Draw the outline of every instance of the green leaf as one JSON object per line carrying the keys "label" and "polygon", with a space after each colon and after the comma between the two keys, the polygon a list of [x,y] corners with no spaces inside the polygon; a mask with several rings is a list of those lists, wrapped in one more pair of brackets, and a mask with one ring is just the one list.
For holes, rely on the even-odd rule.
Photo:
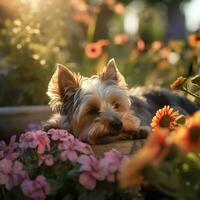
{"label": "green leaf", "polygon": [[191,77],[191,81],[192,83],[197,85],[200,86],[200,75],[198,75],[194,76],[192,79]]}

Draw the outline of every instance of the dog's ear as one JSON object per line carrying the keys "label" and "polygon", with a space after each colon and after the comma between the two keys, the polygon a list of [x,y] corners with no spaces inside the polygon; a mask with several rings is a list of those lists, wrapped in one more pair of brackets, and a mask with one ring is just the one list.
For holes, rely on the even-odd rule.
{"label": "dog's ear", "polygon": [[72,72],[64,66],[59,64],[58,63],[57,68],[50,81],[48,87],[47,95],[51,98],[50,99],[49,105],[51,106],[52,110],[57,112],[61,110],[60,109],[64,99],[64,97],[66,101],[68,97],[69,98],[76,92],[79,87],[79,76]]}
{"label": "dog's ear", "polygon": [[100,75],[100,79],[103,81],[111,80],[112,81],[116,82],[119,86],[126,87],[127,87],[127,84],[124,78],[124,77],[119,71],[116,64],[114,59],[113,58],[108,62],[106,67],[104,67],[103,71]]}

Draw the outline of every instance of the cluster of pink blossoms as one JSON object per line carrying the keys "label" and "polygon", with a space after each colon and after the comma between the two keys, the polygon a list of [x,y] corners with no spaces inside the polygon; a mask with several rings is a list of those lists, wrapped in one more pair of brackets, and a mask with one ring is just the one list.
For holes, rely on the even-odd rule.
{"label": "cluster of pink blossoms", "polygon": [[12,160],[16,159],[18,157],[17,146],[18,146],[16,142],[16,136],[12,136],[8,145],[3,141],[0,141],[0,159],[2,158],[6,158]]}
{"label": "cluster of pink blossoms", "polygon": [[33,182],[30,178],[28,172],[24,168],[23,161],[20,161],[20,156],[22,156],[22,150],[27,148],[31,148],[36,149],[37,154],[44,153],[46,145],[48,149],[50,149],[48,137],[46,138],[44,134],[46,132],[39,131],[35,132],[28,132],[21,135],[20,139],[20,143],[16,143],[16,136],[12,136],[9,144],[8,145],[3,141],[0,142],[0,185],[5,185],[5,188],[10,191],[15,187],[20,186],[25,196],[29,197],[35,200],[43,200],[50,191],[50,187],[46,180],[44,176],[38,176]]}
{"label": "cluster of pink blossoms", "polygon": [[107,180],[109,182],[114,182],[115,180],[115,174],[118,170],[122,162],[126,159],[127,159],[127,156],[122,155],[121,153],[114,149],[110,150],[112,151],[107,152],[103,158],[98,158],[94,155],[83,155],[78,158],[78,162],[81,164],[80,171],[82,172],[79,178],[79,181],[81,185],[88,189],[94,189],[97,181]]}
{"label": "cluster of pink blossoms", "polygon": [[27,179],[24,181],[23,182],[21,185],[22,190],[25,195],[35,200],[42,200],[46,198],[46,195],[50,193],[50,187],[46,180],[44,176],[38,175],[34,181]]}
{"label": "cluster of pink blossoms", "polygon": [[10,190],[14,187],[18,185],[24,181],[27,177],[27,175],[25,171],[23,171],[23,165],[19,161],[15,161],[9,160],[5,158],[0,161],[0,184],[1,184],[5,185],[6,189]]}
{"label": "cluster of pink blossoms", "polygon": [[46,148],[49,150],[50,150],[50,141],[46,132],[38,130],[39,131],[31,131],[21,135],[20,138],[20,140],[19,147],[23,149],[31,148],[33,149],[37,149],[37,153],[39,154],[43,154],[44,153]]}
{"label": "cluster of pink blossoms", "polygon": [[[25,196],[34,200],[44,200],[51,190],[50,184],[48,182],[48,174],[43,175],[39,174],[34,178],[30,176],[29,166],[33,165],[33,163],[28,164],[31,160],[35,159],[36,166],[30,168],[31,169],[39,169],[61,165],[61,167],[65,167],[69,162],[79,166],[79,171],[77,171],[79,177],[78,182],[87,189],[94,189],[98,181],[102,181],[115,182],[115,174],[119,168],[120,165],[126,157],[114,149],[106,153],[103,158],[97,157],[94,153],[90,145],[82,142],[75,138],[65,130],[52,129],[46,132],[40,130],[27,132],[21,135],[19,139],[19,143],[16,142],[16,136],[12,137],[8,146],[4,141],[0,142],[0,186],[4,185],[7,190],[11,190],[15,187],[20,187]],[[65,165],[61,164],[65,161]]]}

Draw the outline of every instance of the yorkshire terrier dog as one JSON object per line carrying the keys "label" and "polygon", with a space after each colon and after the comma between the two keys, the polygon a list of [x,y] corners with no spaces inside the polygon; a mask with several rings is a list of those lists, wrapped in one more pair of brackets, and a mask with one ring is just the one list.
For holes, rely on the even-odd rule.
{"label": "yorkshire terrier dog", "polygon": [[81,140],[93,144],[111,143],[120,140],[134,138],[134,136],[138,137],[138,135],[145,136],[151,131],[150,125],[152,117],[154,116],[157,110],[165,105],[170,105],[183,114],[191,114],[197,110],[197,107],[185,97],[165,89],[157,88],[147,88],[141,87],[133,88],[129,90],[123,76],[119,71],[115,63],[114,59],[111,59],[101,73],[88,78],[72,72],[68,69],[61,65],[58,65],[56,70],[50,81],[47,93],[50,98],[49,104],[55,114],[45,123],[44,128],[46,130],[53,128],[65,129],[72,133]]}

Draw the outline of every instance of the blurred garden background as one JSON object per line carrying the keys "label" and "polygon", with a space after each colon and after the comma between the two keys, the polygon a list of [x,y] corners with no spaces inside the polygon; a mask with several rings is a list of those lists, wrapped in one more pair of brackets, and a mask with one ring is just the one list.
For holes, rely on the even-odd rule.
{"label": "blurred garden background", "polygon": [[[123,168],[119,170],[120,164],[128,158],[114,149],[104,153],[104,157],[100,157],[93,146],[81,142],[65,130],[51,129],[47,132],[42,131],[42,122],[48,119],[51,114],[46,93],[49,81],[56,68],[57,63],[65,65],[70,69],[85,76],[90,76],[100,71],[111,58],[115,59],[120,70],[125,77],[130,87],[145,85],[149,86],[154,85],[173,89],[191,97],[192,101],[200,105],[200,0],[0,0],[0,141],[0,160],[0,199],[45,199],[86,200],[94,199],[107,200],[114,199],[118,200],[127,199],[161,199],[159,195],[167,195],[163,199],[177,199],[198,200],[200,195],[200,130],[200,111],[188,118],[181,115],[167,105],[156,113],[153,119],[154,125],[160,129],[154,130],[146,142],[142,140],[128,141],[130,145],[126,148],[129,154],[135,153]],[[162,129],[160,121],[168,117],[166,129]],[[136,190],[123,190],[118,187],[118,181],[123,188],[137,186]],[[126,147],[116,142],[116,147]],[[122,172],[121,176],[117,175],[118,170]],[[115,148],[112,143],[110,148]],[[175,124],[172,129],[171,123]],[[137,187],[142,184],[142,188]],[[138,150],[137,154],[134,150]]]}
{"label": "blurred garden background", "polygon": [[140,85],[156,85],[168,87],[179,75],[188,76],[200,73],[200,16],[199,12],[200,8],[200,0],[105,0],[0,0],[0,106],[37,105],[48,104],[48,99],[46,92],[48,83],[57,63],[63,64],[67,66],[73,71],[79,72],[84,75],[91,75],[100,70],[110,58],[115,58],[121,71],[125,76],[130,87]]}

